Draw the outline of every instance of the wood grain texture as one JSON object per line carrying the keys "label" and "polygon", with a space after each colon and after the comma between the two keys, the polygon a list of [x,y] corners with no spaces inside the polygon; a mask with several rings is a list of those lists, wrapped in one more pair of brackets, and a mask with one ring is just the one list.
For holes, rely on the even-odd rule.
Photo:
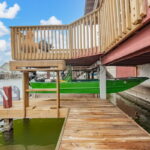
{"label": "wood grain texture", "polygon": [[130,118],[126,115],[119,109],[118,108],[107,101],[101,101],[97,99],[91,99],[85,100],[77,100],[73,101],[68,117],[60,145],[59,150],[115,150],[134,150],[132,149],[141,150],[149,150],[150,148],[150,135],[144,130],[140,127]]}
{"label": "wood grain texture", "polygon": [[[65,70],[66,68],[66,64],[64,60],[40,60],[42,61],[38,60],[29,60],[31,61],[27,60],[29,61],[11,61],[9,62],[10,68],[10,70],[17,71],[37,71],[42,70],[40,71],[45,71],[49,70],[50,71],[54,71]],[[29,68],[26,68],[27,67]]]}
{"label": "wood grain texture", "polygon": [[23,85],[22,83],[23,87],[23,107],[24,113],[24,117],[26,117],[26,107],[30,106],[29,105],[29,93],[25,90],[29,88],[29,73],[27,72],[23,72]]}

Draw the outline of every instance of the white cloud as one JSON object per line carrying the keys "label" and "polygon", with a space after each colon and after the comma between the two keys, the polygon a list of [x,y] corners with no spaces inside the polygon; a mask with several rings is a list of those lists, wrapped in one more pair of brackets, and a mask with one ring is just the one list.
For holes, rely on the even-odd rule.
{"label": "white cloud", "polygon": [[1,37],[9,33],[9,31],[7,27],[3,24],[4,23],[0,21],[0,37]]}
{"label": "white cloud", "polygon": [[7,50],[7,42],[4,40],[0,40],[0,51],[4,51]]}
{"label": "white cloud", "polygon": [[20,6],[17,4],[15,4],[11,7],[7,8],[8,4],[7,6],[7,2],[3,1],[5,2],[0,3],[0,18],[4,18],[11,19],[15,18],[15,17],[20,9]]}
{"label": "white cloud", "polygon": [[61,25],[62,23],[62,21],[58,19],[54,16],[51,17],[47,20],[41,20],[40,23],[42,25]]}

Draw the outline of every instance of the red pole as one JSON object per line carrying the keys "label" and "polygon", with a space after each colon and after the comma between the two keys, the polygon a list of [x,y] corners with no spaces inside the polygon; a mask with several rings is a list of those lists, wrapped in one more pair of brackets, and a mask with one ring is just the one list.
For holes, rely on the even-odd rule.
{"label": "red pole", "polygon": [[8,108],[12,107],[12,90],[11,86],[7,86],[9,87],[3,87],[3,89],[5,93],[5,95],[7,96],[7,100],[3,95],[3,106],[4,108]]}

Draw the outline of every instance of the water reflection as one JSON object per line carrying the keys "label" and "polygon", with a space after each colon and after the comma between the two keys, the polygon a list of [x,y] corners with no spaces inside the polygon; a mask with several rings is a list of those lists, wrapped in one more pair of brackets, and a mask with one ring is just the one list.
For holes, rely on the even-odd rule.
{"label": "water reflection", "polygon": [[13,129],[8,132],[8,131],[3,132],[2,134],[4,141],[5,144],[8,145],[12,144],[13,142],[13,138],[14,134]]}

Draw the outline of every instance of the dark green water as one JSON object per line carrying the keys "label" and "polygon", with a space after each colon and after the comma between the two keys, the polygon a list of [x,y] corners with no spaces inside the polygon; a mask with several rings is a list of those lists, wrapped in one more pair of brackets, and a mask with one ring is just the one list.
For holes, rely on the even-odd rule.
{"label": "dark green water", "polygon": [[14,120],[14,128],[11,132],[7,133],[0,133],[0,150],[55,150],[56,145],[62,128],[64,121],[64,119],[59,119],[27,119],[21,120],[23,119]]}

